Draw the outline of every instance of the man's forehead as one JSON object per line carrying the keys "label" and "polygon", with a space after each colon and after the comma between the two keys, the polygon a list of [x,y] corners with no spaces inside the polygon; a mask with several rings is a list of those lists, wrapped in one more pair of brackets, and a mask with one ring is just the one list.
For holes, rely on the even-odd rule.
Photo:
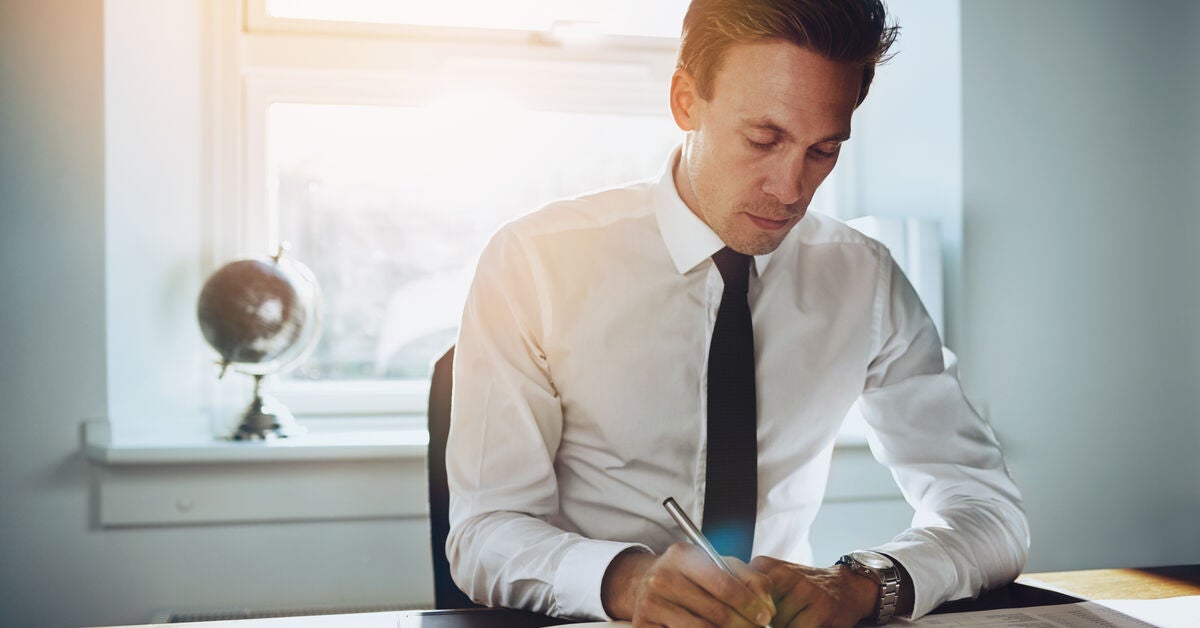
{"label": "man's forehead", "polygon": [[725,51],[724,58],[714,78],[712,99],[724,102],[727,111],[746,123],[796,134],[802,129],[807,140],[812,134],[844,139],[849,136],[850,118],[857,104],[861,81],[861,69],[849,64],[830,60],[815,52],[785,41],[770,41],[736,44]]}

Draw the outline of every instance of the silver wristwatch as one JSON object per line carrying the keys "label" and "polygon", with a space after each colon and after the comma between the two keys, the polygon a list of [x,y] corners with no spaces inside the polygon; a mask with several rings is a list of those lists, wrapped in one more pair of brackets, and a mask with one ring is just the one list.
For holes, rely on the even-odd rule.
{"label": "silver wristwatch", "polygon": [[864,621],[878,625],[887,624],[893,617],[898,600],[901,580],[899,571],[892,560],[885,555],[876,552],[859,550],[841,557],[836,564],[845,564],[852,570],[868,577],[877,582],[880,588],[879,602],[875,612]]}

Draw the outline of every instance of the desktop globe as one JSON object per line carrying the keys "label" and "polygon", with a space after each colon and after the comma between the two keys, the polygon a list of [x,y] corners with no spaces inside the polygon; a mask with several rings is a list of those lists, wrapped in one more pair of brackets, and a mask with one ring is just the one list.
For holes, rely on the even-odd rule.
{"label": "desktop globe", "polygon": [[320,289],[314,275],[303,263],[283,257],[288,247],[284,243],[275,255],[229,262],[213,273],[203,286],[198,300],[197,317],[204,338],[219,353],[220,377],[230,368],[255,377],[254,397],[232,439],[238,440],[264,439],[290,436],[301,432],[290,412],[280,402],[264,392],[263,377],[297,367],[315,348],[321,329],[322,301]]}

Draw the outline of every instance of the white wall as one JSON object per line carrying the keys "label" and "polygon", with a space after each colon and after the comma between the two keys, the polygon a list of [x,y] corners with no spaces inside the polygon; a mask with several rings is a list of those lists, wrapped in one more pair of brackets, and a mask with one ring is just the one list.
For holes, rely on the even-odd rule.
{"label": "white wall", "polygon": [[964,181],[964,333],[961,352],[968,388],[985,401],[1026,499],[1034,537],[1029,567],[1036,570],[1200,562],[1200,458],[1196,454],[1200,409],[1195,398],[1200,352],[1200,259],[1197,255],[1200,232],[1200,104],[1199,5],[1193,1],[1027,0],[963,3]]}
{"label": "white wall", "polygon": [[86,470],[78,454],[80,419],[104,416],[106,400],[104,370],[104,179],[102,3],[61,0],[54,2],[0,2],[0,214],[0,357],[0,420],[4,426],[0,444],[0,539],[0,611],[4,625],[66,624],[66,614],[56,617],[51,608],[68,606],[59,595],[77,592],[97,575],[98,566],[75,551],[88,542],[86,524],[88,512]]}
{"label": "white wall", "polygon": [[[152,0],[47,0],[0,2],[0,290],[0,422],[0,496],[0,626],[61,626],[142,623],[164,609],[200,610],[421,603],[430,599],[426,524],[419,518],[116,528],[98,526],[96,492],[111,470],[86,462],[81,445],[81,422],[117,415],[132,421],[177,421],[196,394],[195,339],[167,328],[194,330],[193,300],[199,281],[199,217],[203,180],[201,89],[202,0],[163,3]],[[394,473],[394,462],[326,463],[334,477]],[[285,474],[288,467],[264,462],[237,467],[244,474]],[[144,366],[161,354],[180,354],[178,371]],[[151,256],[172,261],[162,266],[146,262]],[[112,62],[106,93],[105,54]],[[105,42],[107,17],[112,36],[123,40]]]}
{"label": "white wall", "polygon": [[166,428],[188,422],[202,425],[206,422],[196,418],[213,375],[212,359],[195,322],[196,297],[201,289],[201,263],[210,196],[206,182],[207,106],[212,101],[206,75],[208,54],[205,5],[194,0],[153,1],[139,0],[109,0],[104,3],[106,243],[105,254],[108,350],[106,358],[109,420],[125,429],[148,423]]}

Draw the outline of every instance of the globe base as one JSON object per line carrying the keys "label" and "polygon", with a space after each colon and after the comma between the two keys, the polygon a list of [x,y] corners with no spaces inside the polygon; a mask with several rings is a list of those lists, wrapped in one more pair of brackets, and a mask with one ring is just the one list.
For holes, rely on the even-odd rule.
{"label": "globe base", "polygon": [[261,383],[263,375],[255,375],[254,399],[247,409],[237,430],[231,435],[231,439],[236,441],[253,440],[270,440],[301,435],[308,429],[298,425],[294,417],[284,404],[274,397],[263,393]]}

